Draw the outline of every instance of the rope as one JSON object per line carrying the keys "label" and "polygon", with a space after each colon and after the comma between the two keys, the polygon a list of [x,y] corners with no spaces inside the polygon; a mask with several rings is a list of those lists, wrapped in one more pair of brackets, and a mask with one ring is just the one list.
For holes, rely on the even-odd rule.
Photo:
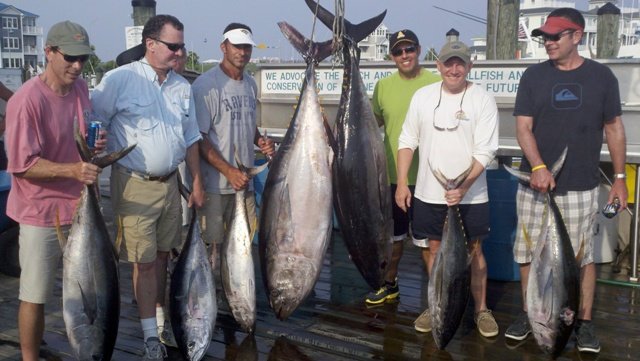
{"label": "rope", "polygon": [[333,26],[333,47],[332,62],[334,67],[339,64],[343,63],[343,55],[342,51],[343,47],[343,37],[345,32],[344,13],[344,0],[335,0],[335,14]]}

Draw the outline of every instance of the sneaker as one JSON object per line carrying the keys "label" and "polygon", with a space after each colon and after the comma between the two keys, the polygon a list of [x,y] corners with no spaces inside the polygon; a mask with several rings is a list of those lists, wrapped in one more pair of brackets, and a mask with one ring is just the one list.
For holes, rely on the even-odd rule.
{"label": "sneaker", "polygon": [[158,338],[154,337],[151,337],[145,341],[144,348],[144,354],[142,358],[143,361],[162,360],[167,357],[167,353],[165,348]]}
{"label": "sneaker", "polygon": [[159,326],[158,329],[159,339],[161,343],[165,345],[174,348],[178,348],[177,343],[174,336],[171,325],[169,321],[165,321],[163,326]]}
{"label": "sneaker", "polygon": [[428,307],[414,322],[414,327],[416,331],[426,333],[426,332],[430,332],[432,330],[430,313]]}
{"label": "sneaker", "polygon": [[505,337],[514,340],[518,340],[518,341],[526,339],[532,331],[528,318],[527,312],[521,312],[517,319],[509,326],[505,333]]}
{"label": "sneaker", "polygon": [[499,329],[494,317],[493,316],[491,310],[486,309],[479,312],[475,314],[474,320],[481,335],[485,337],[493,337],[499,334]]}
{"label": "sneaker", "polygon": [[583,352],[600,353],[600,344],[598,340],[595,335],[593,324],[592,321],[578,320],[576,327],[576,336],[577,340],[576,344],[579,351]]}
{"label": "sneaker", "polygon": [[368,294],[365,300],[365,303],[371,305],[376,305],[384,303],[386,301],[392,300],[398,297],[399,293],[399,287],[396,279],[393,285],[386,284],[376,291],[373,291]]}

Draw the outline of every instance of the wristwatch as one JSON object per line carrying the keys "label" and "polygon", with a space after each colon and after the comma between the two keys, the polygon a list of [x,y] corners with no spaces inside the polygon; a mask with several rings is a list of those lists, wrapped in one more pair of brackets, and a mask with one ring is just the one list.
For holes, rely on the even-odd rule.
{"label": "wristwatch", "polygon": [[626,174],[624,173],[616,173],[612,176],[616,179],[626,179]]}

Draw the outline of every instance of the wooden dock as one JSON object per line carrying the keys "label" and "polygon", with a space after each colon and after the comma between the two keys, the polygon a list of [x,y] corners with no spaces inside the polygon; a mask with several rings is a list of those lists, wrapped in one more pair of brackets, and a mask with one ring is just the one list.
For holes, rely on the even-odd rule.
{"label": "wooden dock", "polygon": [[[491,339],[483,338],[474,327],[472,300],[457,334],[444,351],[438,351],[430,333],[422,334],[414,330],[413,321],[426,306],[427,279],[418,250],[407,242],[405,248],[405,254],[401,262],[399,280],[401,295],[399,301],[373,308],[366,307],[363,300],[368,288],[348,257],[339,232],[336,231],[326,256],[320,278],[309,298],[285,321],[278,321],[268,304],[262,281],[257,284],[258,316],[255,335],[248,335],[240,330],[228,312],[219,311],[215,334],[204,360],[451,360],[548,360],[531,338],[518,344],[504,339],[504,331],[520,310],[519,282],[489,281],[487,301],[500,327],[500,335]],[[640,288],[599,282],[597,287],[593,321],[603,349],[599,355],[578,353],[572,340],[558,360],[638,360],[640,356]],[[113,359],[118,361],[139,360],[142,353],[142,334],[135,305],[132,301],[131,266],[121,261],[120,276],[122,293],[119,332]],[[17,321],[19,279],[0,274],[0,360],[20,360]],[[58,272],[54,299],[46,306],[46,328],[42,353],[42,360],[72,360],[61,311],[61,268]],[[611,274],[609,265],[598,265],[600,278],[613,279],[618,276]],[[169,360],[182,360],[176,349],[169,349]],[[108,217],[110,205],[107,198],[104,207]],[[254,247],[254,256],[257,261],[257,247]],[[262,280],[258,273],[256,279]]]}

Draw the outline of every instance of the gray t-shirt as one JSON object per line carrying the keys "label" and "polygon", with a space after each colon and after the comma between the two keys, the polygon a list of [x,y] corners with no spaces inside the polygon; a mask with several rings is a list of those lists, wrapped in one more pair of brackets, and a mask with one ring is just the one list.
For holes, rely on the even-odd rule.
{"label": "gray t-shirt", "polygon": [[[195,102],[197,122],[201,133],[208,138],[226,161],[234,166],[237,166],[234,156],[234,150],[238,152],[238,157],[245,166],[252,167],[255,159],[254,148],[254,142],[256,126],[256,102],[257,86],[254,78],[245,72],[241,81],[230,79],[218,66],[200,75],[192,85],[192,90]],[[231,194],[235,192],[226,178],[206,161],[201,158],[201,169],[206,192],[218,194]],[[253,189],[252,183],[249,181],[249,190]]]}

